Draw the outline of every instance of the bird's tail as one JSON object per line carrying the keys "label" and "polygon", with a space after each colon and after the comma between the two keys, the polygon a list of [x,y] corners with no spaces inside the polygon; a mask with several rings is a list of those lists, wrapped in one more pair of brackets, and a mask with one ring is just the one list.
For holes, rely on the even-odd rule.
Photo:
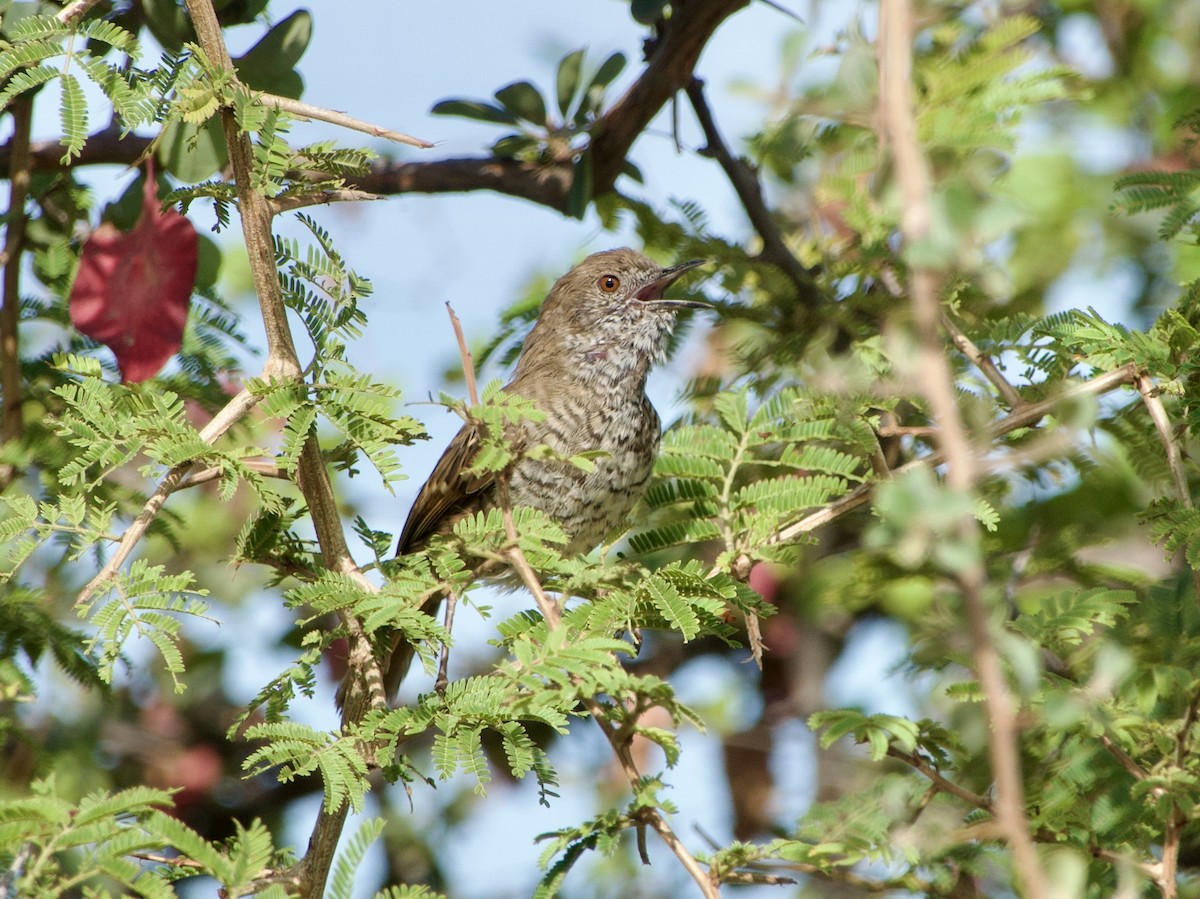
{"label": "bird's tail", "polygon": [[[407,674],[415,657],[415,647],[405,639],[402,633],[396,632],[387,636],[389,647],[381,661],[383,676],[382,688],[389,705],[394,702],[400,686]],[[353,679],[357,674],[354,668],[350,666],[337,689],[335,699],[339,712],[343,710]],[[439,594],[427,600],[420,609],[423,613],[436,617],[444,597]]]}

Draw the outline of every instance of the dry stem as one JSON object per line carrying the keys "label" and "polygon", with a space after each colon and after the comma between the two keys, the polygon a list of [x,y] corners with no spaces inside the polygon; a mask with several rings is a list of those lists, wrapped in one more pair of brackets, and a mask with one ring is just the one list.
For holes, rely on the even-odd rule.
{"label": "dry stem", "polygon": [[461,323],[458,317],[449,302],[447,300],[446,306],[451,322],[463,364],[463,369],[470,403],[473,407],[479,403],[476,379],[472,355],[467,345]]}
{"label": "dry stem", "polygon": [[746,160],[734,157],[723,140],[706,100],[703,80],[694,77],[686,87],[686,92],[708,144],[698,152],[702,155],[710,156],[718,162],[736,193],[752,224],[764,243],[761,257],[779,267],[793,283],[800,299],[805,305],[816,307],[824,302],[824,298],[812,275],[799,261],[787,246],[768,208],[756,173]]}
{"label": "dry stem", "polygon": [[[1012,852],[1016,881],[1030,899],[1043,899],[1048,895],[1044,875],[1030,831],[1021,776],[1015,703],[1006,683],[997,650],[990,634],[988,612],[983,595],[985,575],[982,559],[976,559],[955,572],[967,614],[974,666],[983,692],[985,714],[990,724],[988,750],[997,792],[995,807],[997,822]],[[913,11],[910,0],[884,0],[880,6],[879,54],[881,126],[892,149],[896,174],[901,190],[901,231],[906,248],[918,245],[929,235],[932,218],[930,177],[917,136],[912,103],[912,47],[914,35]],[[920,346],[921,384],[939,428],[939,439],[947,466],[947,487],[958,492],[971,493],[975,483],[976,462],[956,403],[953,374],[937,331],[941,315],[936,272],[931,268],[913,265],[910,275],[911,308]],[[958,540],[978,547],[978,522],[965,515],[958,526]]]}

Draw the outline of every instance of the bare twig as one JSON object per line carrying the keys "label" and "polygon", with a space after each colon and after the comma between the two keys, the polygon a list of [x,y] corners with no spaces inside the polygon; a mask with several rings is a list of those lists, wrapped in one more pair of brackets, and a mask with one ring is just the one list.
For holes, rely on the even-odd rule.
{"label": "bare twig", "polygon": [[[33,94],[26,93],[13,100],[9,107],[13,120],[12,154],[9,160],[10,197],[6,222],[4,246],[0,254],[0,268],[4,269],[0,315],[0,393],[3,406],[0,412],[0,442],[19,440],[23,433],[23,389],[19,351],[20,263],[24,245],[27,219],[25,209],[31,178],[31,139]],[[16,465],[0,464],[0,491],[4,490],[17,474]]]}
{"label": "bare twig", "polygon": [[447,300],[446,306],[454,332],[462,361],[464,374],[471,406],[477,405],[479,401],[472,355],[467,345],[460,320]]}
{"label": "bare twig", "polygon": [[[1015,704],[1005,680],[998,653],[990,633],[988,614],[983,595],[985,572],[981,558],[965,565],[955,573],[964,600],[972,646],[973,663],[984,695],[984,711],[990,725],[988,749],[996,790],[995,815],[1013,856],[1016,880],[1030,899],[1043,899],[1048,895],[1045,876],[1029,829],[1021,774]],[[912,104],[912,47],[914,35],[913,13],[910,0],[885,0],[881,3],[879,32],[880,122],[890,145],[902,197],[900,231],[908,248],[928,238],[932,221],[930,176],[917,136]],[[939,442],[947,462],[947,485],[953,490],[968,494],[974,487],[976,462],[955,400],[953,374],[937,333],[941,310],[937,292],[937,275],[932,268],[913,265],[910,276],[911,308],[921,350],[920,366],[922,387],[939,428]],[[959,539],[971,544],[978,544],[978,523],[968,514],[959,523]]]}
{"label": "bare twig", "polygon": [[[179,486],[194,463],[189,461],[175,466],[169,470],[137,516],[124,533],[114,554],[103,567],[80,592],[76,599],[76,605],[83,604],[101,588],[108,584],[145,533],[167,499]],[[258,402],[260,398],[243,389],[225,405],[200,433],[200,439],[210,445],[214,443],[249,413]]]}
{"label": "bare twig", "polygon": [[687,86],[686,92],[708,144],[698,152],[716,160],[728,178],[751,222],[763,242],[761,258],[779,267],[792,282],[802,303],[812,308],[824,303],[824,298],[812,275],[799,261],[787,246],[780,230],[767,207],[757,175],[747,161],[732,154],[723,140],[706,100],[703,80],[693,77]]}
{"label": "bare twig", "polygon": [[996,389],[1007,406],[1011,409],[1017,408],[1024,400],[1016,389],[1003,375],[990,357],[982,352],[958,327],[948,314],[942,311],[940,317],[942,325],[950,335],[953,343],[984,375]]}
{"label": "bare twig", "polygon": [[433,148],[434,144],[407,134],[369,123],[352,117],[340,111],[320,107],[297,100],[267,93],[256,92],[256,96],[266,105],[272,106],[297,118],[315,119],[399,143],[423,149]]}
{"label": "bare twig", "polygon": [[1161,398],[1149,375],[1139,374],[1137,381],[1138,390],[1157,431],[1165,451],[1177,496],[1186,509],[1194,507],[1183,466],[1181,454],[1172,430],[1170,421]]}
{"label": "bare twig", "polygon": [[372,201],[385,199],[382,195],[354,189],[329,189],[307,194],[290,194],[267,201],[272,214],[277,215],[285,212],[316,205],[325,205],[337,202],[351,202]]}
{"label": "bare twig", "polygon": [[1103,734],[1098,738],[1101,744],[1128,773],[1138,780],[1146,780],[1149,776],[1148,772],[1143,768],[1108,736]]}

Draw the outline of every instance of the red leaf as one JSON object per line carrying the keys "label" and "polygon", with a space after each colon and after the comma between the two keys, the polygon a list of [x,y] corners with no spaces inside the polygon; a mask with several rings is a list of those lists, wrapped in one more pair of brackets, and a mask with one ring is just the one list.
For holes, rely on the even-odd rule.
{"label": "red leaf", "polygon": [[180,347],[197,270],[198,238],[192,222],[174,210],[162,211],[157,196],[152,162],[148,162],[142,210],[133,231],[124,234],[109,222],[98,227],[84,244],[79,270],[69,298],[70,319],[80,332],[108,346],[114,353],[125,382],[142,382],[156,375]]}

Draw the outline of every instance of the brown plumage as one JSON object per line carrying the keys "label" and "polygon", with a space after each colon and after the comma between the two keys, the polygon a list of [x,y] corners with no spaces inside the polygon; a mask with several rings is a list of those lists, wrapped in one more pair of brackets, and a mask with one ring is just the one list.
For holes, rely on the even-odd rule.
{"label": "brown plumage", "polygon": [[[506,436],[516,450],[545,444],[565,456],[600,450],[592,473],[561,460],[519,459],[508,473],[511,505],[537,508],[558,522],[570,538],[566,553],[588,552],[621,523],[642,493],[651,473],[660,440],[660,420],[645,393],[648,372],[662,357],[679,308],[705,304],[664,299],[665,289],[700,260],[664,268],[634,250],[625,248],[592,254],[555,283],[521,352],[513,379],[502,389],[532,401],[546,419],[514,426]],[[461,517],[494,507],[498,502],[495,475],[466,474],[479,444],[479,434],[467,423],[452,440],[417,497],[399,539],[398,555],[419,551],[432,535],[449,532]],[[398,639],[385,666],[385,689],[392,698],[413,660],[412,647]],[[435,614],[441,599],[428,601],[424,611]]]}

